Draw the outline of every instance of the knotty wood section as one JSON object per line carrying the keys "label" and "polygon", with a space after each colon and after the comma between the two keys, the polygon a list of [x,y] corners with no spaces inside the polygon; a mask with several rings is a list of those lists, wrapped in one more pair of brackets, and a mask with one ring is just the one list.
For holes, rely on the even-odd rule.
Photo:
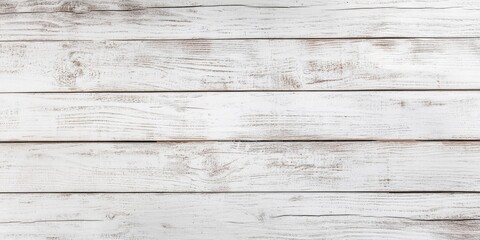
{"label": "knotty wood section", "polygon": [[313,191],[480,191],[480,142],[203,142],[175,143],[59,143],[41,144],[35,143],[9,144],[0,144],[1,159],[0,164],[0,192],[182,192]]}
{"label": "knotty wood section", "polygon": [[0,195],[0,236],[5,239],[133,239],[210,239],[214,236],[221,239],[424,239],[478,239],[480,235],[480,198],[478,194],[349,194],[342,193],[304,194],[299,193],[243,194],[42,194]]}
{"label": "knotty wood section", "polygon": [[438,139],[480,139],[480,95],[474,91],[446,92],[386,92],[236,92],[232,93],[218,92],[184,93],[108,93],[0,94],[0,141],[77,141],[154,140],[160,141],[177,140],[339,140]]}
{"label": "knotty wood section", "polygon": [[4,79],[0,85],[0,92],[109,91],[225,91],[248,90],[331,90],[418,89],[480,89],[480,39],[385,39],[381,40],[199,40],[187,41],[157,41],[55,42],[0,42],[0,79]]}
{"label": "knotty wood section", "polygon": [[253,1],[209,1],[203,6],[195,1],[183,1],[177,4],[173,1],[163,2],[149,0],[128,2],[110,1],[88,1],[84,4],[79,1],[54,1],[50,4],[43,4],[24,0],[17,3],[12,0],[6,0],[0,15],[0,40],[92,40],[121,39],[191,39],[214,38],[354,38],[377,37],[480,37],[480,2],[469,0],[449,0],[425,2],[415,1],[393,1],[389,0],[375,1],[315,1],[309,4],[304,1],[294,4],[284,1],[264,4]]}

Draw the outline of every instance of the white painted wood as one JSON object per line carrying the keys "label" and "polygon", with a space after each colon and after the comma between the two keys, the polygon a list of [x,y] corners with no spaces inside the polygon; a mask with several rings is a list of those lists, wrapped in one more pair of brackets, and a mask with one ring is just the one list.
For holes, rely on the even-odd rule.
{"label": "white painted wood", "polygon": [[203,0],[199,1],[193,0],[132,0],[125,1],[107,0],[85,0],[81,1],[71,0],[50,0],[41,2],[29,0],[2,0],[1,13],[24,12],[75,12],[79,13],[83,12],[103,10],[124,11],[149,8],[176,7],[194,7],[231,6],[260,7],[274,7],[278,8],[285,7],[302,7],[321,6],[327,9],[344,8],[359,8],[363,7],[388,8],[404,8],[408,9],[409,7],[426,8],[434,4],[438,8],[453,8],[463,6],[470,10],[477,2],[474,0],[449,0],[423,1],[374,0],[357,0],[349,1],[333,0],[329,1],[319,0],[264,0],[260,1],[256,0]]}
{"label": "white painted wood", "polygon": [[274,194],[75,194],[0,194],[0,237],[7,240],[28,239],[157,239],[359,239],[391,239],[408,240],[412,239],[429,240],[476,239],[480,238],[480,198],[478,194],[349,194],[339,193],[327,194],[278,193]]}
{"label": "white painted wood", "polygon": [[[480,239],[480,141],[394,141],[282,142],[278,140],[480,140],[480,91],[378,91],[310,92],[306,90],[345,90],[480,89],[480,0],[411,1],[407,0],[301,0],[297,1],[213,0],[82,0],[0,0],[0,202],[0,239],[14,240],[167,239],[401,239]],[[69,92],[118,91],[135,93],[70,93]],[[67,143],[34,143],[29,141],[80,141]],[[157,143],[96,141],[128,141],[162,141]],[[269,140],[265,142],[232,142],[236,140]],[[438,193],[446,191],[476,193]],[[66,92],[62,93],[31,93],[27,92]],[[192,140],[227,140],[184,142]],[[432,191],[437,193],[404,193]]]}
{"label": "white painted wood", "polygon": [[73,0],[50,0],[41,2],[29,0],[3,0],[0,13],[44,12],[74,12],[79,13],[91,11],[120,11],[139,10],[148,8],[177,7],[197,7],[228,6],[263,7],[272,7],[276,8],[287,7],[304,7],[321,6],[327,9],[333,9],[340,8],[342,9],[367,7],[378,8],[427,8],[435,4],[435,8],[453,8],[463,6],[469,10],[477,3],[476,0],[452,0],[420,1],[377,0],[357,0],[349,1],[333,0],[329,1],[319,0],[264,0],[260,1],[256,0],[200,0],[130,0],[126,1],[108,0],[85,0],[81,1]]}
{"label": "white painted wood", "polygon": [[183,1],[178,4],[171,0],[166,3],[145,1],[122,2],[116,1],[102,1],[97,5],[96,1],[61,1],[55,0],[49,5],[22,0],[18,5],[12,0],[7,0],[0,16],[0,40],[54,40],[131,39],[181,39],[204,38],[337,38],[366,37],[480,37],[480,2],[471,0],[417,1],[394,1],[390,0],[372,1],[314,1],[312,5],[306,0],[294,5],[283,0],[279,4],[272,0],[262,4],[255,1],[207,1],[206,6],[196,1]]}
{"label": "white painted wood", "polygon": [[0,92],[85,91],[166,91],[185,90],[189,91],[272,90],[348,90],[371,89],[480,89],[480,39],[446,39],[442,40],[424,39],[395,39],[391,40],[245,40],[143,41],[125,42],[121,41],[95,42],[0,42]]}
{"label": "white painted wood", "polygon": [[480,143],[476,142],[195,142],[191,143],[64,143],[40,144],[36,143],[14,144],[0,144],[0,192],[175,192],[296,191],[480,191]]}
{"label": "white painted wood", "polygon": [[[290,7],[313,6],[329,6],[328,2],[320,0],[297,0],[293,1],[287,0],[264,0],[260,1],[256,0],[203,0],[199,1],[189,0],[132,0],[125,1],[107,0],[84,0],[80,1],[72,0],[50,0],[41,2],[29,0],[3,0],[0,9],[0,13],[14,13],[37,12],[71,12],[82,13],[92,11],[119,11],[140,10],[148,8],[177,7],[198,7],[202,6],[206,7],[219,6],[236,6],[241,5],[253,7]],[[390,1],[382,1],[377,2],[369,1],[368,4],[377,4],[380,6],[393,3]],[[364,2],[350,1],[348,6],[361,6]],[[452,6],[452,1],[444,1],[437,3],[443,6]],[[342,6],[347,5],[345,2],[337,1],[333,1]],[[472,1],[469,2],[464,0],[463,2],[470,5]]]}
{"label": "white painted wood", "polygon": [[386,92],[254,92],[150,93],[116,93],[34,94],[0,94],[0,141],[53,141],[168,140],[305,140],[416,139],[480,139],[480,93],[475,91],[443,92]]}

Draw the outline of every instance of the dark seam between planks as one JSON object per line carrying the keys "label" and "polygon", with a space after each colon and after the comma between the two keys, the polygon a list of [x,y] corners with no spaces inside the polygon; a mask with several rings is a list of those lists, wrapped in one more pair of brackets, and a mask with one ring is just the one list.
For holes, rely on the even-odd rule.
{"label": "dark seam between planks", "polygon": [[253,40],[403,40],[401,39],[410,40],[419,40],[423,39],[428,40],[434,40],[475,39],[480,39],[480,36],[461,36],[439,37],[432,36],[410,37],[412,36],[404,37],[396,37],[392,36],[378,37],[365,36],[361,37],[302,37],[298,38],[292,37],[279,37],[263,38],[255,37],[233,38],[156,38],[120,39],[51,39],[26,39],[4,40],[0,39],[0,43],[3,42],[105,42],[109,41],[116,42],[126,42],[147,41],[151,42],[162,41],[230,41],[246,40],[244,41]]}
{"label": "dark seam between planks", "polygon": [[258,92],[263,93],[275,92],[273,93],[291,93],[314,92],[323,92],[327,93],[344,92],[466,92],[480,92],[480,89],[473,88],[471,89],[460,88],[456,89],[357,89],[319,90],[308,90],[310,89],[302,90],[152,90],[142,90],[128,91],[122,90],[104,91],[100,90],[98,91],[94,90],[92,91],[88,90],[84,91],[31,91],[9,92],[0,92],[0,94],[80,94],[97,93],[99,94],[104,93],[125,94],[132,93],[130,94],[155,93],[169,94],[180,93],[247,93],[251,92],[256,93]]}
{"label": "dark seam between planks", "polygon": [[93,195],[98,194],[159,194],[172,195],[193,194],[197,194],[201,195],[206,194],[393,194],[412,194],[416,195],[421,194],[438,194],[442,195],[463,194],[480,194],[480,191],[411,191],[333,191],[328,191],[180,191],[176,192],[168,191],[54,191],[32,192],[25,191],[21,192],[0,192],[0,195],[17,194],[30,194],[34,195],[43,194],[63,195],[66,194],[70,195],[91,194]]}
{"label": "dark seam between planks", "polygon": [[[197,143],[206,142],[233,142],[231,143],[240,142],[253,142],[251,143],[260,142],[374,142],[379,140],[77,140],[69,141],[47,140],[37,141],[33,140],[29,141],[0,141],[0,144],[7,143],[11,143],[9,144],[16,143],[166,143],[170,142],[174,143],[178,143],[199,142]],[[406,141],[404,140],[398,140],[401,141]]]}
{"label": "dark seam between planks", "polygon": [[39,140],[17,141],[0,141],[0,144],[37,144],[41,143],[46,144],[71,143],[160,143],[199,143],[206,142],[204,143],[220,142],[229,143],[227,142],[235,143],[239,143],[243,142],[248,143],[268,143],[293,142],[291,143],[300,142],[316,142],[320,143],[325,142],[338,142],[342,143],[367,142],[377,142],[382,143],[389,142],[396,143],[394,142],[403,143],[428,142],[449,142],[480,143],[480,139],[412,139],[393,139],[389,140],[381,139],[373,140],[375,139],[357,139],[359,140],[346,139],[344,140],[341,139],[337,140]]}

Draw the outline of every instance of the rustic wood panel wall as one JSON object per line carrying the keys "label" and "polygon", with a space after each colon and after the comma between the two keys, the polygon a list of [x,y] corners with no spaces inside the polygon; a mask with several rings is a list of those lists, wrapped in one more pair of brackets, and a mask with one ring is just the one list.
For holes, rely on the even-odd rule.
{"label": "rustic wood panel wall", "polygon": [[127,0],[0,0],[0,239],[105,239],[410,239],[480,239],[480,0],[331,0],[261,0]]}

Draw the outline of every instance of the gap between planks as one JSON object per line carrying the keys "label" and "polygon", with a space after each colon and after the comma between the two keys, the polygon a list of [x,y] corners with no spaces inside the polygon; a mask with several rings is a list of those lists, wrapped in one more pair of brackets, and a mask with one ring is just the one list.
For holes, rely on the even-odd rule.
{"label": "gap between planks", "polygon": [[240,38],[161,38],[145,38],[123,39],[103,39],[99,40],[81,39],[28,39],[8,40],[0,39],[0,42],[4,42],[6,43],[13,42],[11,43],[20,42],[159,42],[182,41],[193,41],[191,42],[200,41],[228,41],[251,40],[286,40],[284,41],[293,40],[323,40],[327,41],[331,40],[333,41],[338,40],[342,41],[343,40],[347,41],[350,40],[449,40],[476,39],[480,39],[480,37],[463,36],[457,37],[454,36],[450,37],[424,37],[426,36],[418,37],[370,37],[366,36],[364,37],[298,37],[294,38],[294,37],[277,38],[273,37],[265,38],[246,37]]}
{"label": "gap between planks", "polygon": [[38,192],[32,192],[24,191],[22,192],[0,192],[0,195],[17,194],[29,194],[40,195],[44,194],[55,195],[61,195],[66,194],[71,195],[88,194],[92,195],[99,194],[151,194],[180,195],[187,194],[206,195],[229,194],[286,194],[290,193],[295,194],[333,194],[337,193],[342,194],[397,194],[405,195],[412,194],[480,194],[480,191],[212,191],[181,191],[177,192],[167,191],[78,191],[72,192],[66,191],[50,192],[52,191]]}
{"label": "gap between planks", "polygon": [[353,142],[479,142],[480,139],[427,139],[429,140],[421,139],[395,139],[387,140],[389,139],[377,140],[373,139],[357,140],[197,140],[194,139],[190,140],[146,140],[142,141],[138,140],[83,140],[71,141],[73,140],[63,141],[48,140],[40,141],[0,141],[0,144],[12,144],[35,143],[44,143],[48,144],[63,143],[182,143],[195,142],[199,143],[204,142],[206,143],[211,142],[252,142],[266,143],[287,142],[328,142],[346,142],[344,143]]}
{"label": "gap between planks", "polygon": [[0,92],[0,94],[68,94],[91,93],[115,93],[119,94],[126,93],[140,93],[138,94],[147,93],[201,93],[236,93],[234,92],[242,93],[246,93],[253,92],[251,93],[264,92],[262,93],[275,92],[285,93],[288,92],[330,92],[480,92],[480,89],[411,89],[405,88],[407,89],[356,89],[348,90],[344,89],[334,90],[183,90],[161,91],[158,90],[154,91],[88,91],[36,91],[32,92],[28,91],[12,92]]}

